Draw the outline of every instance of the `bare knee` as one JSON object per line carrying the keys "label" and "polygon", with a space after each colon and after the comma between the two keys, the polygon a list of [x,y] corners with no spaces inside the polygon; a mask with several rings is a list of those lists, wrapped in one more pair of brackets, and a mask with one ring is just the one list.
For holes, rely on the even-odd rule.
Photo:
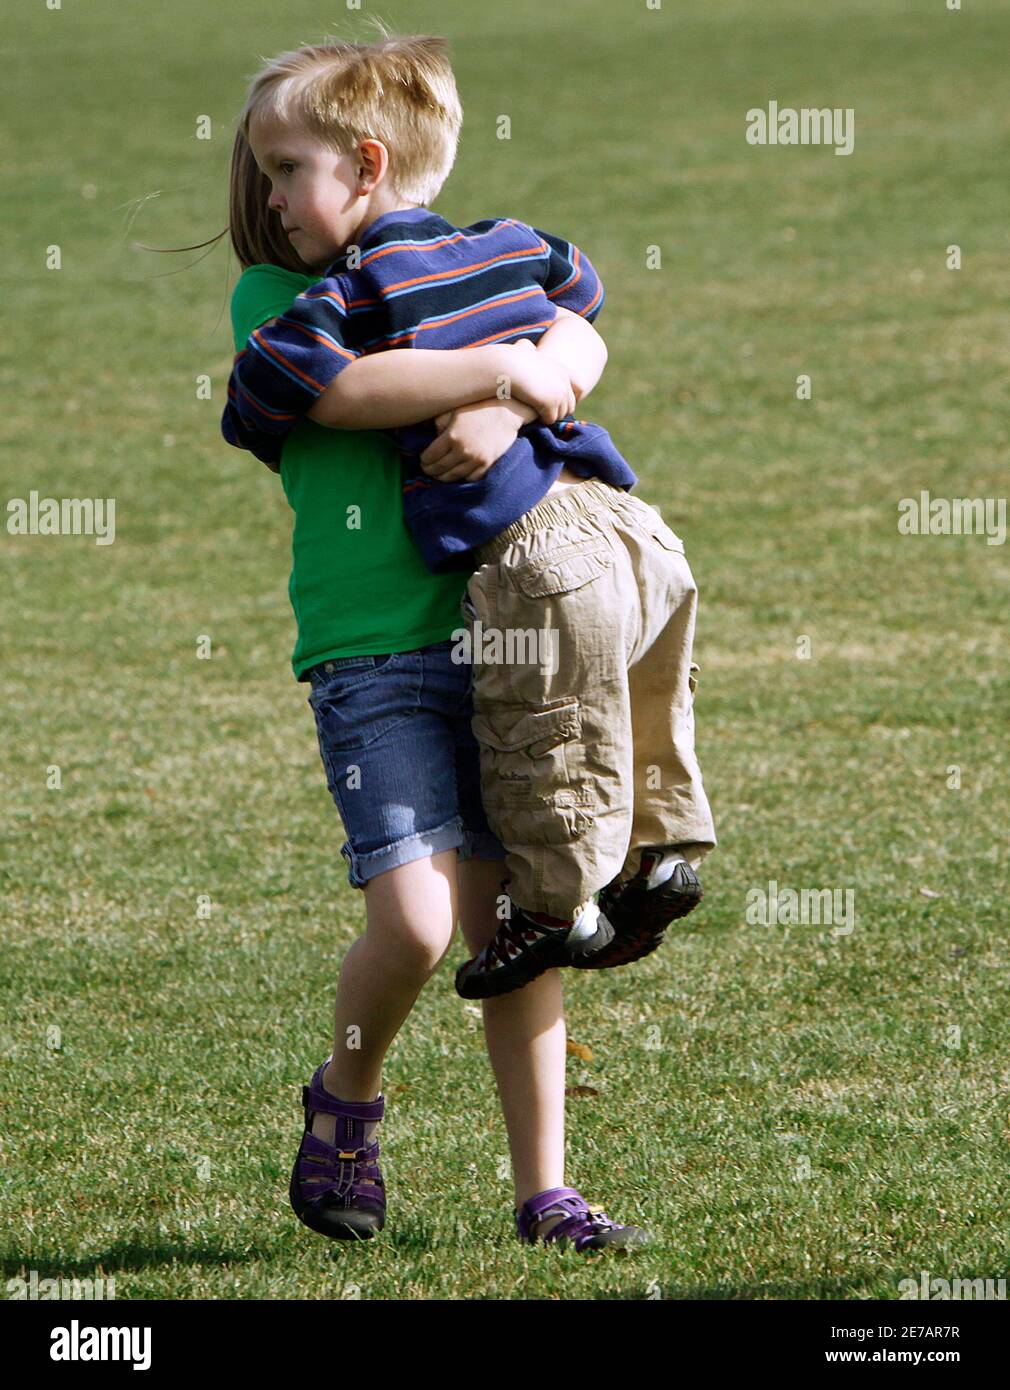
{"label": "bare knee", "polygon": [[457,909],[455,869],[455,851],[449,851],[418,861],[413,861],[378,876],[366,886],[366,941],[379,955],[385,969],[395,969],[413,977],[427,978],[436,968],[447,952],[452,940]]}
{"label": "bare knee", "polygon": [[446,917],[434,917],[422,913],[414,914],[407,913],[395,920],[379,923],[370,920],[364,937],[372,947],[381,952],[384,965],[409,975],[426,978],[435,971],[449,949],[454,935],[454,924]]}

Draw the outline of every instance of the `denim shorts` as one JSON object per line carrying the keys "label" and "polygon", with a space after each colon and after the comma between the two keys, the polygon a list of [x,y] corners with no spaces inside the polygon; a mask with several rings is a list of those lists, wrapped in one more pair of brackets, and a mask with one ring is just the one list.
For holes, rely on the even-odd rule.
{"label": "denim shorts", "polygon": [[349,862],[348,882],[362,889],[376,874],[454,847],[459,858],[504,859],[505,849],[489,829],[480,796],[479,750],[472,731],[472,667],[451,660],[452,643],[448,640],[412,651],[326,660],[307,671],[312,687],[308,700],[315,714],[319,745],[329,787],[348,835],[341,852]]}

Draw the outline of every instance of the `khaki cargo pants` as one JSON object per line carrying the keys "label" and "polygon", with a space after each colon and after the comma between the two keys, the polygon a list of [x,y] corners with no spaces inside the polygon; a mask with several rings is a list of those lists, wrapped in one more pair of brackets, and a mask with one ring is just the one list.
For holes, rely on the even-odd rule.
{"label": "khaki cargo pants", "polygon": [[547,498],[478,551],[479,565],[462,600],[473,658],[474,735],[479,743],[483,802],[491,828],[506,848],[510,898],[520,907],[565,918],[613,879],[637,872],[643,845],[691,844],[687,857],[696,866],[717,841],[694,750],[693,698],[697,668],[691,663],[697,592],[681,541],[649,504],[595,478]]}

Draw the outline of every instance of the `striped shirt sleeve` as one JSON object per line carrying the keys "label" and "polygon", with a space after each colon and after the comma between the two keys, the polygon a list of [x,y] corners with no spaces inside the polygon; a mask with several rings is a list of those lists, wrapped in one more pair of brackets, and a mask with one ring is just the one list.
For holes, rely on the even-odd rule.
{"label": "striped shirt sleeve", "polygon": [[591,322],[595,319],[603,305],[605,297],[604,288],[589,258],[575,245],[562,238],[531,226],[530,231],[543,242],[548,253],[544,263],[542,284],[548,299],[553,303],[577,313]]}
{"label": "striped shirt sleeve", "polygon": [[268,464],[279,459],[283,441],[339,372],[361,354],[346,343],[347,303],[344,277],[327,277],[298,295],[291,307],[271,324],[252,331],[243,350],[236,355],[228,385],[228,398],[222,418],[222,434],[229,443],[248,450]]}

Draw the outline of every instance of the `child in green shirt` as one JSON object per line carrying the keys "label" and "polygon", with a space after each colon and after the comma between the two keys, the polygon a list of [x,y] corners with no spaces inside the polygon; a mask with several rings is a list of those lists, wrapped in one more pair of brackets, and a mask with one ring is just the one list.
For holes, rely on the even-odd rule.
{"label": "child in green shirt", "polygon": [[[306,1124],[289,1185],[292,1206],[305,1225],[334,1239],[368,1238],[383,1227],[386,1202],[375,1131],[384,1114],[380,1067],[422,987],[449,950],[458,919],[471,954],[479,953],[495,934],[504,849],[489,831],[480,800],[478,750],[471,728],[470,669],[452,660],[450,634],[458,624],[466,574],[430,575],[403,525],[397,453],[383,434],[326,429],[306,418],[285,442],[279,473],[295,515],[291,596],[299,629],[293,662],[296,677],[308,680],[327,781],[346,825],[350,882],[365,889],[366,929],[344,956],[336,992],[333,1051],[302,1090]],[[645,1231],[615,1222],[563,1183],[566,1040],[560,973],[550,969],[524,989],[482,1005],[486,1040],[509,1133],[519,1238],[568,1242],[578,1251],[644,1242]],[[436,416],[454,440],[451,471],[442,452],[441,477],[472,476],[502,455],[535,409],[495,397],[498,358],[474,352],[385,353],[353,363],[339,378],[346,420],[376,428]],[[269,187],[239,132],[232,162],[231,240],[244,270],[232,303],[236,348],[258,326],[285,310],[307,280],[268,205]],[[575,315],[562,315],[536,349],[505,348],[543,367],[546,394],[558,384],[552,358],[577,373],[599,343],[593,327]],[[401,371],[387,398],[370,373]],[[395,401],[396,418],[382,410]]]}

